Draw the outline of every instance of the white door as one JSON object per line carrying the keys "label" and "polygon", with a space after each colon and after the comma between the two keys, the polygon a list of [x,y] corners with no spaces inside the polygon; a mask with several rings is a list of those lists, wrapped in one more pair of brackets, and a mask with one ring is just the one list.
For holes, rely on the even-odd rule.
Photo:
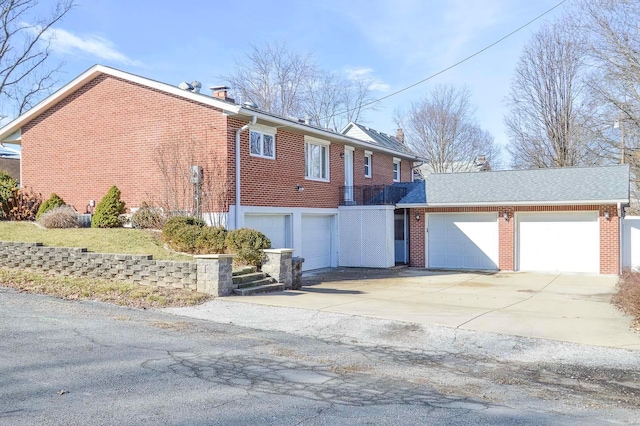
{"label": "white door", "polygon": [[267,236],[271,241],[271,248],[291,248],[290,229],[290,215],[274,214],[246,214],[244,220],[244,227],[258,230]]}
{"label": "white door", "polygon": [[332,251],[332,240],[333,220],[334,216],[320,215],[302,215],[302,242],[301,255],[304,259],[303,270],[310,270],[322,268],[331,267]]}
{"label": "white door", "polygon": [[599,231],[598,212],[573,212],[567,213],[517,213],[518,270],[527,271],[550,271],[599,273]]}
{"label": "white door", "polygon": [[354,148],[346,146],[345,145],[344,152],[345,181],[345,201],[349,202],[353,201],[353,162]]}
{"label": "white door", "polygon": [[428,214],[428,227],[427,231],[428,249],[428,268],[484,270],[498,270],[498,226],[496,213],[457,213],[455,214]]}

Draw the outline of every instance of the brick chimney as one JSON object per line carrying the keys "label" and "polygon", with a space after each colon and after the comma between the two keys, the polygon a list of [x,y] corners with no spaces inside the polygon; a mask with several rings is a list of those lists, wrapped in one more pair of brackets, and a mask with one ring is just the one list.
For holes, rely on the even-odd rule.
{"label": "brick chimney", "polygon": [[220,99],[231,102],[235,102],[235,100],[234,99],[229,97],[228,94],[229,89],[230,91],[230,87],[224,86],[213,86],[209,88],[212,90],[212,97]]}
{"label": "brick chimney", "polygon": [[405,138],[404,137],[404,133],[402,129],[400,128],[398,128],[396,134],[396,138],[400,143],[404,143]]}

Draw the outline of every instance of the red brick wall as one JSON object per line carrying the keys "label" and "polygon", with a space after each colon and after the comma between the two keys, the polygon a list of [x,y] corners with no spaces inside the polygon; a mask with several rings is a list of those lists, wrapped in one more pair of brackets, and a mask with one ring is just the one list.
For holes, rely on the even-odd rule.
{"label": "red brick wall", "polygon": [[[498,212],[499,252],[499,270],[515,270],[515,226],[514,213],[519,212],[547,212],[570,211],[599,211],[600,217],[600,274],[618,274],[620,258],[619,235],[619,221],[616,205],[577,205],[575,206],[505,206],[483,207],[445,208],[410,209],[410,266],[424,267],[426,251],[425,246],[425,223],[423,218],[429,213],[487,212]],[[417,212],[422,216],[420,222],[416,222],[414,217]],[[502,217],[503,212],[507,212],[509,217],[508,222]],[[606,220],[604,216],[605,211],[609,211],[610,219]]]}
{"label": "red brick wall", "polygon": [[[413,209],[410,209],[408,214],[409,222],[409,265],[415,267],[420,267],[424,268],[426,264],[425,259],[426,254],[425,237],[426,209],[420,208]],[[420,219],[418,222],[415,218],[416,213],[420,215]]]}
{"label": "red brick wall", "polygon": [[[620,223],[618,213],[617,206],[613,205],[607,206],[600,206],[599,212],[600,216],[600,273],[605,274],[620,274],[620,246],[619,241],[620,231],[619,227]],[[609,219],[605,219],[605,211],[609,211]]]}
{"label": "red brick wall", "polygon": [[[138,207],[143,201],[154,202],[165,199],[166,187],[156,161],[161,146],[175,143],[190,147],[186,162],[203,166],[206,180],[215,178],[216,182],[206,193],[210,195],[225,190],[229,194],[220,202],[203,206],[204,211],[228,211],[228,205],[235,203],[235,131],[248,122],[244,119],[227,117],[220,110],[110,76],[100,76],[75,92],[24,127],[22,135],[24,185],[47,197],[54,192],[83,212],[90,200],[100,201],[112,184],[118,186],[128,207]],[[242,201],[243,205],[336,208],[339,201],[339,188],[344,185],[344,159],[340,157],[345,146],[334,142],[330,144],[330,182],[305,180],[304,135],[280,128],[276,137],[276,160],[249,156],[249,130],[241,133]],[[373,153],[373,179],[364,179],[363,162],[364,151],[358,148],[354,154],[354,184],[386,184],[392,182],[392,155]],[[410,180],[410,164],[408,160],[401,163],[402,179]],[[191,188],[188,182],[183,192],[187,201],[180,204],[191,206]],[[303,192],[296,190],[296,184],[305,188]]]}
{"label": "red brick wall", "polygon": [[101,76],[86,85],[22,128],[23,185],[41,193],[46,199],[53,191],[82,212],[90,199],[99,201],[113,184],[118,186],[128,207],[138,207],[142,201],[151,201],[162,196],[165,190],[159,169],[154,160],[161,145],[174,143],[191,144],[198,164],[205,167],[205,176],[216,175],[210,168],[216,158],[226,158],[226,120],[219,110],[109,76]]}
{"label": "red brick wall", "polygon": [[[276,135],[276,160],[251,156],[249,150],[249,130],[241,132],[241,204],[252,206],[337,208],[340,196],[340,187],[344,186],[344,159],[340,155],[344,153],[344,145],[332,141],[329,147],[330,182],[307,180],[305,176],[304,135],[279,128]],[[385,154],[373,153],[373,179],[364,178],[364,149],[354,149],[354,185],[366,185],[389,184],[393,182],[392,175],[393,157]],[[232,156],[235,151],[235,131],[248,122],[236,118],[228,118],[229,133],[228,148],[230,154],[229,175],[235,183],[235,164]],[[410,161],[403,161],[401,166],[408,166],[401,168],[402,177],[409,181]],[[231,192],[231,204],[235,204],[235,187]],[[305,190],[301,192],[295,188],[300,184]]]}

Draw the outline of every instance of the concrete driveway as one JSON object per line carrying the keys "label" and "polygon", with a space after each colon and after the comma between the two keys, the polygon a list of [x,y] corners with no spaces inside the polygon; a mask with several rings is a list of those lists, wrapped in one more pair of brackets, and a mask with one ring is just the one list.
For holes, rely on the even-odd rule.
{"label": "concrete driveway", "polygon": [[409,268],[385,270],[350,268],[340,268],[305,274],[303,290],[290,291],[245,297],[234,296],[226,299],[246,303],[299,308],[471,330],[547,339],[585,344],[632,349],[640,349],[640,334],[631,330],[631,318],[622,314],[610,303],[618,278],[614,276],[578,274],[504,273],[489,274],[427,271]]}

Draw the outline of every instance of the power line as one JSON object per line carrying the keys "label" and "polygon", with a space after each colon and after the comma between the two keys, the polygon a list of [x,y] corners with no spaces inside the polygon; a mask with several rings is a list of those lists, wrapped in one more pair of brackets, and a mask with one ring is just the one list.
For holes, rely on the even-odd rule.
{"label": "power line", "polygon": [[[406,91],[427,81],[456,67],[482,53],[505,40],[528,26],[554,10],[563,4],[568,0],[562,0],[557,4],[506,35],[478,51],[447,67],[419,81],[394,92],[359,106],[359,108],[364,108]],[[351,110],[348,109],[323,118],[322,121],[329,119],[341,114],[347,113]]]}

